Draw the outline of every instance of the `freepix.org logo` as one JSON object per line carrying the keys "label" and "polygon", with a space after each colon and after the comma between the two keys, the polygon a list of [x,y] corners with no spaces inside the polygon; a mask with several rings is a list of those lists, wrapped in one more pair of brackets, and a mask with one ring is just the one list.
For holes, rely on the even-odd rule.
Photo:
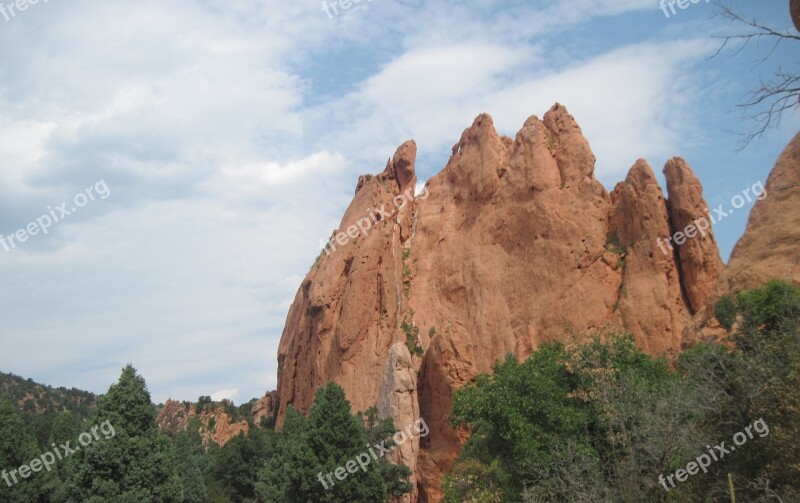
{"label": "freepix.org logo", "polygon": [[3,470],[0,475],[6,483],[9,488],[21,481],[17,479],[17,474],[22,479],[27,479],[33,474],[44,470],[49,472],[57,461],[61,461],[80,450],[81,446],[86,447],[101,439],[100,432],[104,440],[109,440],[115,436],[115,428],[108,420],[100,424],[93,426],[89,432],[81,433],[78,438],[79,446],[71,447],[71,440],[58,446],[54,443],[52,444],[53,450],[47,452],[25,464],[15,469],[9,470]]}
{"label": "freepix.org logo", "polygon": [[48,212],[42,215],[22,228],[7,236],[0,234],[0,244],[8,253],[20,244],[24,243],[31,237],[41,233],[46,235],[54,224],[58,223],[87,205],[97,198],[104,200],[111,196],[111,191],[104,180],[100,180],[93,186],[89,187],[83,192],[76,194],[72,200],[73,207],[67,208],[68,202],[63,202],[55,207],[51,206],[47,207]]}
{"label": "freepix.org logo", "polygon": [[[7,4],[0,3],[0,14],[8,21],[16,17],[18,12],[22,12],[28,9],[29,6],[38,4],[40,0],[16,0],[6,5]],[[45,5],[50,0],[41,0]]]}

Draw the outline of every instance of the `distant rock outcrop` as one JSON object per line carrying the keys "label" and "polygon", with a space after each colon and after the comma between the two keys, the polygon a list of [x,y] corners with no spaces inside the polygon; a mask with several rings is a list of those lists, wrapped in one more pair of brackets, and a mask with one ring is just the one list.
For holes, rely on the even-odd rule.
{"label": "distant rock outcrop", "polygon": [[259,426],[264,419],[269,420],[276,417],[278,405],[278,397],[276,391],[272,391],[265,394],[265,396],[257,400],[253,405],[251,409],[251,413],[255,425]]}
{"label": "distant rock outcrop", "polygon": [[172,400],[167,400],[158,412],[156,420],[161,431],[171,437],[175,437],[179,432],[188,428],[191,419],[198,418],[198,430],[205,445],[213,442],[222,446],[241,432],[248,433],[250,424],[245,420],[235,421],[225,410],[225,405],[231,403],[224,401],[212,407],[202,407],[199,412],[197,406],[188,402],[183,402]]}
{"label": "distant rock outcrop", "polygon": [[[563,106],[556,104],[540,119],[530,116],[514,139],[498,135],[490,115],[482,114],[463,133],[444,169],[429,180],[418,197],[414,195],[416,146],[412,140],[402,145],[379,176],[360,176],[354,198],[339,227],[302,284],[289,311],[280,344],[277,399],[279,427],[289,404],[308,412],[317,388],[332,380],[342,385],[355,411],[378,405],[381,414],[392,417],[398,430],[421,416],[431,428],[428,437],[399,451],[395,459],[414,468],[417,491],[403,501],[441,501],[440,479],[452,466],[465,433],[452,430],[447,421],[454,391],[510,353],[524,359],[542,343],[612,323],[632,333],[638,345],[651,354],[676,355],[686,341],[686,331],[695,328],[693,314],[706,311],[723,268],[712,229],[685,239],[670,239],[706,213],[700,182],[683,159],[671,159],[664,168],[670,197],[667,201],[649,164],[639,159],[610,194],[594,177],[595,158],[579,126]],[[737,247],[731,269],[735,279],[752,275],[755,282],[774,274],[793,274],[786,258],[798,251],[798,142],[796,138],[767,185],[782,196],[759,201],[747,231],[754,236]],[[750,259],[763,264],[746,274]]]}

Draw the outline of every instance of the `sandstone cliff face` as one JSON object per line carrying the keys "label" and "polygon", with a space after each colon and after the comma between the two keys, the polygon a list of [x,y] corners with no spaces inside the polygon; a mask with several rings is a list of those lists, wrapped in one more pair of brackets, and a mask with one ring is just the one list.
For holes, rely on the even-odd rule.
{"label": "sandstone cliff face", "polygon": [[278,427],[281,427],[287,404],[308,412],[317,388],[332,379],[343,386],[354,409],[364,411],[378,403],[378,393],[389,349],[394,342],[404,341],[399,323],[407,309],[406,294],[410,277],[403,267],[404,245],[411,235],[415,200],[414,196],[416,144],[411,140],[400,147],[379,176],[366,175],[359,179],[354,198],[331,242],[321,254],[302,284],[290,309],[278,351],[279,371],[278,393],[279,399]]}
{"label": "sandstone cliff face", "polygon": [[620,257],[623,278],[618,299],[618,311],[625,327],[634,334],[653,334],[653,337],[639,339],[640,347],[654,354],[670,353],[680,346],[683,329],[689,319],[689,312],[683,296],[680,269],[676,261],[675,254],[664,241],[671,233],[670,221],[663,193],[650,166],[641,158],[634,164],[623,183],[619,183],[611,194],[610,231],[624,248],[624,258]]}
{"label": "sandstone cliff face", "polygon": [[668,207],[672,229],[685,234],[687,239],[676,248],[683,276],[685,293],[691,310],[695,313],[704,308],[724,267],[713,233],[707,231],[711,226],[708,206],[702,196],[702,185],[684,160],[676,157],[668,161],[664,169],[669,194]]}
{"label": "sandstone cliff face", "polygon": [[[379,416],[393,418],[397,428],[404,431],[411,425],[420,418],[416,371],[413,365],[411,353],[405,344],[399,342],[392,345],[388,354],[380,387],[378,408]],[[417,483],[416,472],[420,441],[420,436],[414,436],[398,445],[389,456],[393,463],[407,465],[412,472],[408,482],[414,486],[412,492],[394,500],[397,503],[408,503],[416,501],[418,492],[416,488]]]}
{"label": "sandstone cliff face", "polygon": [[[420,196],[413,196],[415,146],[412,141],[402,145],[381,175],[360,177],[353,200],[331,242],[304,280],[290,310],[279,348],[278,424],[289,405],[308,412],[316,389],[332,379],[342,385],[355,411],[379,404],[382,415],[393,417],[399,430],[419,416],[430,426],[430,435],[400,455],[415,469],[418,491],[408,501],[440,501],[440,477],[451,468],[464,433],[453,431],[446,422],[454,391],[510,352],[524,359],[542,343],[610,323],[626,328],[647,352],[673,354],[680,350],[684,331],[717,282],[721,266],[712,230],[700,241],[662,252],[658,243],[682,228],[705,207],[699,182],[683,160],[672,160],[665,169],[669,190],[668,204],[650,167],[642,159],[633,166],[625,180],[610,195],[594,176],[595,158],[577,123],[562,105],[554,105],[542,120],[531,116],[514,139],[499,136],[489,115],[480,115],[462,135],[444,169],[429,180]],[[406,344],[421,348],[422,356],[409,354]],[[379,219],[372,210],[385,206]]]}

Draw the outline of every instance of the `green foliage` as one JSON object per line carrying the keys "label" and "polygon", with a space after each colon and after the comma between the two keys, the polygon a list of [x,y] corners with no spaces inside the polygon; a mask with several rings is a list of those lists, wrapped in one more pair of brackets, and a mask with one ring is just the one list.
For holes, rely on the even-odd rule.
{"label": "green foliage", "polygon": [[555,149],[556,145],[555,143],[555,139],[552,133],[548,133],[547,140],[547,145],[550,152],[553,153]]}
{"label": "green foliage", "polygon": [[[377,407],[372,407],[364,413],[357,414],[359,421],[365,425],[369,445],[373,446],[384,441],[387,448],[392,448],[396,443],[391,439],[397,430],[391,419],[387,418],[379,419]],[[404,465],[396,465],[392,463],[385,457],[381,457],[376,462],[381,477],[386,484],[388,494],[392,496],[401,496],[412,491],[414,487],[407,481],[411,474],[410,469]]]}
{"label": "green foliage", "polygon": [[174,445],[176,464],[176,470],[183,486],[185,503],[205,503],[208,498],[208,494],[203,477],[203,472],[208,470],[211,459],[206,453],[199,431],[200,424],[197,418],[193,416],[186,429],[179,432],[175,439]]}
{"label": "green foliage", "polygon": [[40,449],[46,450],[50,449],[49,437],[53,428],[53,424],[60,414],[69,411],[74,419],[74,430],[76,434],[83,422],[93,414],[97,403],[97,396],[91,393],[73,388],[69,389],[63,387],[57,388],[36,383],[31,379],[26,379],[10,374],[0,373],[0,393],[10,398],[15,409],[25,423],[27,431],[35,437]]}
{"label": "green foliage", "polygon": [[632,338],[625,334],[591,334],[582,342],[544,344],[522,364],[509,354],[504,362],[496,365],[492,376],[482,375],[456,393],[451,418],[454,427],[471,427],[472,434],[444,487],[449,501],[658,501],[663,492],[654,475],[663,471],[676,451],[685,441],[680,432],[691,413],[677,377],[669,372],[665,360],[655,360],[635,349]]}
{"label": "green foliage", "polygon": [[308,432],[305,418],[291,406],[287,410],[283,428],[280,433],[276,434],[270,446],[265,464],[258,476],[256,491],[259,501],[268,502],[284,502],[288,503],[308,501],[314,485],[319,484],[312,473],[316,464],[314,453],[309,447],[307,440]]}
{"label": "green foliage", "polygon": [[366,428],[362,417],[354,416],[340,386],[330,383],[318,390],[308,420],[290,407],[287,412],[283,431],[276,433],[267,455],[267,461],[260,473],[256,489],[259,501],[336,503],[341,502],[368,503],[385,501],[388,493],[402,494],[411,488],[402,484],[401,475],[408,476],[408,469],[396,468],[374,462],[368,464],[366,472],[359,469],[342,480],[332,476],[333,486],[327,476],[360,454],[366,452],[376,436],[384,434],[391,426],[376,419],[374,411],[368,411]]}
{"label": "green foliage", "polygon": [[[485,466],[495,467],[504,497],[519,499],[529,477],[529,465],[550,463],[552,448],[560,437],[580,438],[583,444],[588,444],[589,410],[580,399],[570,396],[570,392],[577,389],[577,381],[562,364],[566,354],[562,344],[545,345],[521,365],[510,354],[504,362],[495,365],[493,375],[479,375],[473,384],[458,391],[454,399],[451,422],[454,427],[471,426],[472,434],[462,453],[462,460],[474,460]],[[463,485],[463,481],[451,480],[451,485]]]}
{"label": "green foliage", "polygon": [[401,327],[404,332],[406,336],[406,344],[409,350],[412,355],[423,356],[424,354],[424,349],[417,344],[418,337],[419,333],[419,327],[410,325],[406,322],[403,322]]}
{"label": "green foliage", "polygon": [[196,405],[196,413],[201,414],[204,410],[208,410],[213,409],[213,401],[210,396],[200,396]]}
{"label": "green foliage", "polygon": [[451,473],[444,477],[442,488],[445,494],[444,503],[502,503],[502,493],[501,488],[506,477],[498,462],[494,462],[488,467],[476,459],[472,458],[467,458],[455,465]]}
{"label": "green foliage", "polygon": [[117,503],[135,501],[145,503],[169,503],[183,501],[183,491],[180,478],[177,474],[173,446],[167,437],[158,431],[155,419],[155,410],[144,380],[131,365],[123,369],[119,381],[110,387],[107,394],[99,401],[97,415],[92,421],[93,425],[103,429],[103,434],[113,432],[113,436],[103,437],[82,448],[69,458],[66,488],[68,499],[72,501],[106,502]]}
{"label": "green foliage", "polygon": [[[772,282],[759,289],[738,294],[732,304],[719,309],[723,318],[738,316],[739,325],[732,339],[736,347],[704,342],[684,351],[672,371],[663,359],[655,359],[635,349],[631,336],[616,333],[588,334],[579,342],[544,344],[521,364],[511,357],[495,366],[493,375],[482,375],[455,393],[451,421],[455,428],[469,428],[472,434],[443,485],[446,502],[502,501],[701,502],[728,499],[727,475],[733,475],[738,501],[800,501],[800,430],[796,427],[800,411],[800,290],[784,282]],[[724,439],[730,447],[733,436],[761,419],[769,427],[730,454],[666,492],[657,480],[659,475],[669,476]]]}
{"label": "green foliage", "polygon": [[622,245],[619,238],[617,234],[611,231],[607,236],[606,243],[606,249],[612,253],[620,255],[626,253],[627,250],[625,246]]}
{"label": "green foliage", "polygon": [[215,447],[210,450],[211,464],[206,479],[208,486],[214,486],[232,502],[239,503],[254,501],[256,497],[256,485],[262,464],[269,456],[269,433],[256,428],[250,430],[248,434],[241,433],[237,436],[231,439],[223,447]]}
{"label": "green foliage", "polygon": [[716,492],[724,490],[726,473],[730,472],[738,483],[737,499],[747,501],[765,499],[768,493],[785,501],[800,501],[800,431],[796,428],[800,412],[800,290],[782,281],[773,281],[761,288],[737,294],[736,307],[741,319],[733,338],[735,348],[709,343],[701,344],[683,353],[679,359],[680,369],[686,375],[689,386],[698,397],[698,407],[705,411],[697,426],[706,438],[727,439],[761,418],[769,426],[770,434],[749,440],[745,447],[715,464],[711,473],[690,481],[691,493],[709,497]]}
{"label": "green foliage", "polygon": [[[362,422],[351,413],[350,403],[346,400],[343,389],[334,383],[330,383],[318,391],[311,409],[308,422],[308,446],[314,452],[318,463],[319,472],[326,474],[332,472],[364,451],[368,441],[367,433]],[[336,485],[325,490],[320,482],[316,482],[312,491],[312,501],[329,502],[370,502],[383,500],[388,492],[376,465],[371,464],[366,472],[356,472],[343,481],[336,480]]]}
{"label": "green foliage", "polygon": [[722,327],[729,331],[731,330],[736,319],[737,307],[734,299],[731,295],[727,295],[720,298],[715,305],[715,316]]}
{"label": "green foliage", "polygon": [[757,331],[769,336],[776,334],[790,333],[798,329],[800,316],[800,290],[781,280],[773,280],[762,288],[738,294],[737,308],[743,317],[743,333],[752,334]]}
{"label": "green foliage", "polygon": [[[41,454],[34,438],[25,431],[24,421],[16,411],[9,397],[1,397],[0,402],[0,470],[11,472],[28,463]],[[23,479],[19,473],[9,473],[3,471],[4,478],[0,480],[0,503],[44,503],[52,501],[61,501],[59,495],[61,483],[54,472],[43,472],[30,474],[28,478]]]}

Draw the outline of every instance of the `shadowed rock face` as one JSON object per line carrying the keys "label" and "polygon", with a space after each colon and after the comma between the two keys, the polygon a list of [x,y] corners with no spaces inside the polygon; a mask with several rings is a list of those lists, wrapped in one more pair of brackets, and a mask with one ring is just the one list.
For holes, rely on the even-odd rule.
{"label": "shadowed rock face", "polygon": [[[670,250],[663,242],[702,215],[707,207],[698,180],[683,159],[671,159],[664,168],[670,195],[667,201],[649,165],[640,159],[610,194],[594,177],[595,158],[577,123],[562,105],[555,105],[541,119],[530,117],[514,139],[498,136],[490,116],[482,113],[462,135],[444,169],[428,181],[421,195],[414,197],[416,145],[411,141],[402,145],[380,175],[360,177],[354,198],[335,234],[350,232],[354,237],[323,252],[303,282],[290,309],[279,350],[278,421],[281,425],[288,404],[307,412],[317,388],[332,380],[342,385],[355,411],[380,404],[381,414],[393,417],[399,430],[421,416],[430,427],[429,435],[400,454],[415,468],[418,491],[405,501],[440,501],[440,477],[450,469],[465,433],[453,431],[446,422],[454,391],[510,352],[523,359],[542,343],[611,323],[632,332],[639,346],[651,354],[677,354],[694,314],[708,303],[723,267],[711,229]],[[785,163],[795,165],[795,172],[769,178],[771,183],[791,192],[797,163],[797,147]],[[780,254],[764,275],[778,270],[788,252]],[[798,228],[796,205],[788,218]],[[371,221],[366,232],[352,226]],[[735,254],[756,246],[740,244]],[[370,211],[384,206],[379,218]]]}
{"label": "shadowed rock face", "polygon": [[677,248],[677,254],[683,277],[684,290],[692,313],[696,313],[704,307],[715,286],[720,274],[724,268],[713,233],[707,232],[711,227],[711,220],[708,207],[702,195],[702,186],[693,172],[682,158],[676,157],[668,161],[664,169],[669,194],[668,207],[671,228],[686,235],[686,241]]}

